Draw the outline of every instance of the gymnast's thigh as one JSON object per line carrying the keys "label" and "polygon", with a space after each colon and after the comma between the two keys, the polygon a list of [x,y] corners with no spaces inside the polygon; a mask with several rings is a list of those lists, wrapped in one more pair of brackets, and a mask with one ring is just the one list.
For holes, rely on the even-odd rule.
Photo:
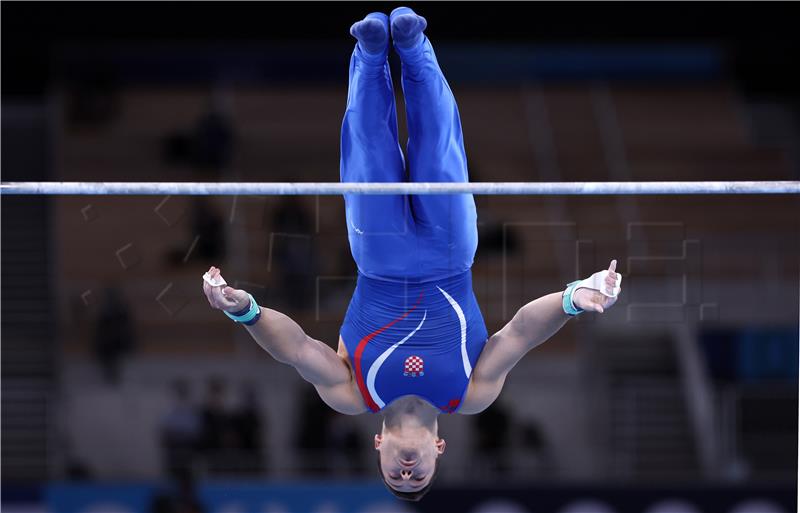
{"label": "gymnast's thigh", "polygon": [[347,194],[345,198],[346,218],[351,253],[360,271],[367,276],[380,278],[399,279],[414,277],[419,274],[418,245],[416,230],[410,210],[408,197],[400,195],[387,196]]}
{"label": "gymnast's thigh", "polygon": [[[478,243],[477,222],[477,215],[473,196],[469,194],[455,194],[442,197],[440,201],[426,203],[430,207],[434,206],[437,210],[436,215],[426,218],[435,222],[424,222],[415,216],[415,224],[419,241],[421,266],[429,273],[437,277],[443,277],[463,272],[471,268]],[[417,205],[412,205],[412,209]]]}

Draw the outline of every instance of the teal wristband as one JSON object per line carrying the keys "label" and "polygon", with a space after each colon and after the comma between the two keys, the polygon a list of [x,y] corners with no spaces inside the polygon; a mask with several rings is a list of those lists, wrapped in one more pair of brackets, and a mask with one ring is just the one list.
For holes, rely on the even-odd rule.
{"label": "teal wristband", "polygon": [[260,316],[260,308],[251,294],[248,294],[249,300],[249,308],[243,315],[236,315],[232,314],[227,311],[223,311],[229,318],[238,323],[250,325],[254,324]]}
{"label": "teal wristband", "polygon": [[567,287],[562,295],[562,307],[565,313],[571,316],[575,316],[583,312],[585,310],[575,307],[572,301],[572,295],[576,287],[582,280],[577,280],[568,284],[567,283]]}

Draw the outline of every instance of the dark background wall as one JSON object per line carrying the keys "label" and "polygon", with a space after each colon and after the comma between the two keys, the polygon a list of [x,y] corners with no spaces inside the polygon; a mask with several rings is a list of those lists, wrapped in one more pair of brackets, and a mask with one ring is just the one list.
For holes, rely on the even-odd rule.
{"label": "dark background wall", "polygon": [[[793,2],[511,2],[413,3],[408,5],[422,7],[430,23],[430,35],[437,41],[479,42],[588,43],[697,42],[719,44],[729,50],[730,71],[749,92],[778,93],[795,97],[800,89],[797,74],[790,72],[800,59],[800,42],[796,34],[797,5]],[[3,95],[41,94],[54,77],[53,56],[63,44],[78,42],[91,45],[107,43],[132,43],[157,40],[191,44],[215,42],[284,42],[351,44],[347,28],[368,11],[393,9],[397,4],[374,2],[201,2],[194,4],[179,2],[116,2],[112,3],[34,2],[9,2],[3,6]]]}

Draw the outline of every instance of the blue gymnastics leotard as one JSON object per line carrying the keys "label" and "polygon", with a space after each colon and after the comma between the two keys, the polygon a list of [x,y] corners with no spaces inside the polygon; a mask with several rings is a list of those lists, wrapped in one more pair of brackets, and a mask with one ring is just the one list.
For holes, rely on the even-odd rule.
{"label": "blue gymnastics leotard", "polygon": [[[473,369],[487,339],[487,330],[472,289],[471,268],[477,244],[476,209],[472,195],[346,195],[345,206],[350,248],[358,269],[358,281],[340,332],[346,346],[357,383],[368,408],[375,413],[401,396],[416,394],[444,412],[456,412],[465,395]],[[442,73],[428,37],[414,49],[397,49],[402,61],[402,85],[405,98],[409,134],[407,169],[397,138],[396,107],[387,57],[364,54],[357,44],[350,61],[348,101],[342,128],[340,173],[342,182],[466,182],[468,175],[459,115],[455,99]]]}

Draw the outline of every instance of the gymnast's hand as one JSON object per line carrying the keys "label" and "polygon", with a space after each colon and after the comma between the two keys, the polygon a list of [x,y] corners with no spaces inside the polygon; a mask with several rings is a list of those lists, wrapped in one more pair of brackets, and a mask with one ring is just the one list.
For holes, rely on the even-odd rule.
{"label": "gymnast's hand", "polygon": [[211,281],[220,285],[211,285],[205,278],[203,281],[203,290],[210,304],[213,308],[227,311],[231,313],[237,312],[243,310],[249,306],[249,296],[246,291],[229,287],[221,275],[220,269],[212,266],[207,273]]}
{"label": "gymnast's hand", "polygon": [[[610,297],[593,288],[582,288],[577,289],[573,294],[572,299],[574,305],[586,311],[593,311],[602,313],[616,302],[618,295],[615,297]],[[617,261],[612,260],[608,269],[608,274],[604,282],[600,286],[606,286],[605,293],[612,294],[618,278],[622,276],[615,272]]]}

